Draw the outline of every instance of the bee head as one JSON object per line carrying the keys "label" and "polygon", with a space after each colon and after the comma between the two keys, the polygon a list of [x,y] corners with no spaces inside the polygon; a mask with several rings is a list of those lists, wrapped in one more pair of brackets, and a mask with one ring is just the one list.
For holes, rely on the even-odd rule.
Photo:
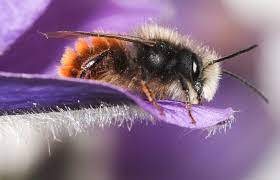
{"label": "bee head", "polygon": [[[202,46],[198,43],[194,41],[187,36],[180,35],[176,30],[162,27],[155,24],[151,25],[148,24],[141,27],[136,31],[136,35],[143,39],[147,39],[154,42],[155,44],[151,46],[143,48],[139,48],[140,50],[138,56],[141,64],[153,75],[155,74],[173,81],[169,93],[173,100],[174,99],[183,100],[183,91],[188,91],[188,95],[190,99],[190,103],[194,104],[199,102],[203,99],[208,101],[212,100],[217,90],[220,78],[222,73],[226,74],[238,80],[245,85],[250,88],[260,96],[268,103],[268,100],[257,88],[241,77],[226,70],[222,70],[219,63],[254,49],[258,45],[254,45],[224,57],[220,58],[215,51],[211,50],[206,46]],[[178,85],[178,78],[180,83]],[[178,92],[180,88],[182,91]]]}
{"label": "bee head", "polygon": [[[191,103],[197,103],[204,99],[208,101],[212,100],[217,90],[220,77],[220,67],[218,63],[211,66],[207,66],[209,60],[205,56],[201,56],[201,54],[197,54],[191,50],[187,48],[183,48],[176,54],[177,64],[175,68],[175,72],[179,75],[179,79],[181,84],[184,91],[188,91],[190,97]],[[210,54],[213,55],[215,54]]]}
{"label": "bee head", "polygon": [[[138,49],[138,58],[142,68],[143,66],[147,72],[145,75],[149,79],[156,77],[160,77],[163,83],[173,81],[180,82],[179,86],[181,86],[176,89],[180,89],[184,97],[178,99],[185,100],[185,94],[188,93],[190,97],[190,102],[194,104],[199,102],[203,99],[210,101],[213,97],[217,89],[220,72],[220,69],[218,63],[204,68],[209,62],[203,57],[199,54],[196,53],[188,47],[181,46],[175,45],[171,43],[166,41],[162,41],[158,40],[155,46],[151,47],[143,46]],[[217,57],[215,55],[212,59]]]}

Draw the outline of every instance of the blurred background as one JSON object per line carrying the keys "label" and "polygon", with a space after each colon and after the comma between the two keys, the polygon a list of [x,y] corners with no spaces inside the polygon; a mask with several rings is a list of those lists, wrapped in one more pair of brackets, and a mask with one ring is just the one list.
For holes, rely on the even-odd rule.
{"label": "blurred background", "polygon": [[[74,137],[65,136],[62,140],[47,142],[36,132],[23,124],[19,128],[29,137],[17,137],[11,131],[5,132],[5,136],[0,136],[0,180],[13,179],[59,179],[80,180],[99,179],[103,180],[120,179],[175,179],[256,180],[260,179],[276,180],[280,178],[280,126],[279,115],[280,97],[278,93],[280,84],[279,74],[280,59],[280,2],[275,0],[220,0],[216,1],[196,0],[156,0],[152,1],[144,0],[81,0],[77,1],[67,0],[40,0],[36,1],[28,0],[0,0],[0,21],[1,25],[0,36],[0,71],[23,73],[40,73],[55,75],[55,70],[65,46],[72,45],[73,41],[59,39],[47,40],[38,35],[37,31],[78,30],[90,31],[102,29],[108,31],[126,33],[146,22],[152,22],[176,28],[180,33],[189,35],[194,39],[213,48],[221,55],[226,55],[256,43],[261,45],[255,50],[224,63],[223,67],[241,75],[259,87],[270,98],[270,105],[266,104],[250,90],[231,78],[225,76],[221,81],[220,87],[215,98],[210,104],[216,107],[232,107],[237,110],[236,121],[230,131],[205,139],[207,133],[200,131],[192,131],[167,124],[151,125],[136,124],[130,132],[126,127],[116,128],[93,129],[88,135],[80,134]],[[4,125],[0,130],[5,131]]]}

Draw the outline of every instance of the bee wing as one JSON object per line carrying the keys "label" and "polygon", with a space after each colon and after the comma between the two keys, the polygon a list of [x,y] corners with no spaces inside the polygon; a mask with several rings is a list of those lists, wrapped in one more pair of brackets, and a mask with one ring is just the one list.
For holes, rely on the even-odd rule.
{"label": "bee wing", "polygon": [[126,35],[115,34],[111,34],[95,32],[74,31],[73,31],[58,31],[54,32],[47,32],[45,33],[39,32],[48,39],[49,38],[70,38],[89,37],[98,37],[113,38],[121,40],[135,43],[139,43],[144,44],[150,46],[154,46],[156,42],[154,41],[145,39],[138,37]]}

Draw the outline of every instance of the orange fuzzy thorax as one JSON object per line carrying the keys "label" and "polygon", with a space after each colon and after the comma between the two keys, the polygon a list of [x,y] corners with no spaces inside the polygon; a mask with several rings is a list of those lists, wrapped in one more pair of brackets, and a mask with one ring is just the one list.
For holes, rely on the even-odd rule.
{"label": "orange fuzzy thorax", "polygon": [[90,48],[88,44],[85,39],[81,38],[79,39],[78,39],[75,45],[75,48],[79,56],[84,57],[88,56],[90,52]]}
{"label": "orange fuzzy thorax", "polygon": [[118,40],[99,37],[96,37],[91,39],[91,43],[89,43],[83,38],[78,39],[76,43],[75,44],[75,50],[71,48],[67,47],[65,50],[63,55],[61,59],[61,65],[58,70],[59,75],[63,77],[75,77],[78,75],[81,70],[82,63],[86,61],[89,57],[93,57],[93,56],[102,52],[109,49],[118,49],[122,48],[122,43]]}
{"label": "orange fuzzy thorax", "polygon": [[105,38],[104,38],[98,37],[100,38],[92,38],[92,44],[94,48],[94,53],[97,54],[101,53],[103,51],[107,50],[109,47],[109,43],[107,39]]}
{"label": "orange fuzzy thorax", "polygon": [[65,77],[73,77],[75,74],[79,69],[77,61],[78,57],[77,53],[71,48],[66,48],[64,53],[61,59],[61,66],[59,68],[59,75]]}

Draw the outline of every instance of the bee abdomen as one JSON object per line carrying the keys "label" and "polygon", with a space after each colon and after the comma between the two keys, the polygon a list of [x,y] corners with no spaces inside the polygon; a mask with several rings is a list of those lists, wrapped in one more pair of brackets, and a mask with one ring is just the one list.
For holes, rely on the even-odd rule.
{"label": "bee abdomen", "polygon": [[75,49],[74,49],[67,47],[61,59],[61,64],[58,70],[59,75],[63,77],[77,77],[80,72],[81,72],[83,63],[87,61],[91,58],[105,51],[109,50],[113,52],[124,52],[124,48],[122,42],[119,40],[108,38],[107,38],[96,37],[91,39],[91,42],[89,42],[83,38],[78,39],[75,45]]}

